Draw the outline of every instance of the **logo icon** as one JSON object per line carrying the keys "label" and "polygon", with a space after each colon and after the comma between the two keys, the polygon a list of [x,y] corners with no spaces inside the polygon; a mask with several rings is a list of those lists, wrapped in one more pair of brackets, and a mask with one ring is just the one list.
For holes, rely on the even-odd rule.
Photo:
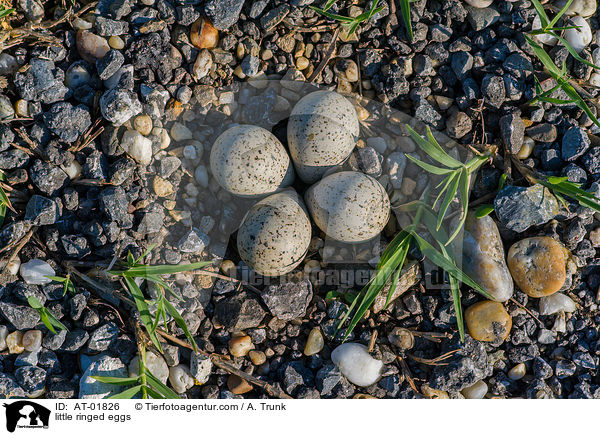
{"label": "logo icon", "polygon": [[6,425],[8,432],[14,432],[16,428],[48,428],[51,411],[45,407],[34,402],[22,400],[8,404],[4,404],[6,416]]}

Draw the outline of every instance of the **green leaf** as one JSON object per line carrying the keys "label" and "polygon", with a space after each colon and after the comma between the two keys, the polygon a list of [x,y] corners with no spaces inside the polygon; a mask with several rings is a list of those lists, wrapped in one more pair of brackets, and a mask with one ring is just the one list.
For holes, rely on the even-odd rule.
{"label": "green leaf", "polygon": [[575,104],[586,113],[591,120],[598,126],[600,127],[600,122],[589,108],[583,99],[579,95],[575,89],[568,83],[565,81],[561,82],[561,86],[564,91],[569,97],[573,99]]}
{"label": "green leaf", "polygon": [[431,130],[427,126],[427,136],[431,138],[429,141],[420,136],[417,132],[407,125],[407,129],[410,135],[417,145],[434,160],[449,168],[455,169],[463,166],[463,164],[450,156],[445,152],[437,142],[431,133]]}
{"label": "green leaf", "polygon": [[28,304],[33,308],[37,310],[41,309],[45,308],[44,307],[41,303],[37,297],[33,296],[28,296],[30,297],[27,297]]}
{"label": "green leaf", "polygon": [[475,216],[478,218],[482,218],[488,215],[492,212],[494,211],[494,206],[489,204],[483,204],[477,208],[475,212]]}
{"label": "green leaf", "polygon": [[460,175],[463,171],[460,173],[456,173],[452,175],[452,181],[447,185],[449,186],[443,201],[440,207],[437,222],[437,229],[439,230],[445,217],[447,211],[451,203],[454,199],[456,195],[461,178]]}
{"label": "green leaf", "polygon": [[446,244],[447,245],[451,243],[455,239],[462,229],[466,220],[468,211],[469,197],[468,193],[470,177],[466,169],[463,169],[460,174],[460,179],[459,186],[461,199],[462,209],[461,218],[453,233],[451,234],[449,239]]}
{"label": "green leaf", "polygon": [[448,169],[440,168],[436,166],[426,163],[406,153],[406,157],[414,163],[426,171],[436,175],[445,175],[453,172],[453,169]]}
{"label": "green leaf", "polygon": [[543,29],[547,28],[549,23],[549,19],[542,5],[539,1],[540,0],[532,0],[532,2],[540,19],[542,29]]}
{"label": "green leaf", "polygon": [[538,58],[542,63],[548,72],[556,78],[561,77],[562,75],[561,71],[556,65],[545,50],[536,42],[527,35],[524,35],[526,40]]}
{"label": "green leaf", "polygon": [[170,275],[186,271],[190,271],[200,269],[213,263],[209,261],[205,261],[203,262],[197,262],[188,264],[170,265],[135,265],[125,270],[110,271],[111,274],[126,277],[145,277],[155,275]]}
{"label": "green leaf", "polygon": [[142,392],[143,386],[139,385],[132,387],[122,392],[114,394],[108,397],[110,399],[133,399],[134,397]]}
{"label": "green leaf", "polygon": [[566,12],[570,6],[572,4],[573,0],[568,0],[566,4],[565,5],[552,20],[548,25],[549,28],[553,28],[560,18]]}
{"label": "green leaf", "polygon": [[8,9],[7,9],[0,11],[0,18],[3,18],[9,15],[15,11],[15,9],[14,8],[10,8]]}
{"label": "green leaf", "polygon": [[91,376],[91,378],[105,384],[118,385],[130,385],[135,383],[139,381],[139,376],[133,377],[128,377],[120,378],[122,377],[99,376]]}
{"label": "green leaf", "polygon": [[568,181],[568,177],[564,177],[548,176],[547,179],[549,183],[555,185],[555,184],[559,184],[565,181]]}
{"label": "green leaf", "polygon": [[182,317],[175,307],[166,299],[163,299],[163,302],[166,309],[173,318],[176,324],[181,328],[193,347],[195,352],[198,352],[197,346],[192,334],[190,332],[187,325]]}
{"label": "green leaf", "polygon": [[133,298],[141,318],[142,323],[147,331],[152,342],[157,349],[162,352],[162,348],[159,341],[153,326],[152,316],[150,314],[148,306],[141,290],[133,278],[125,275],[124,280]]}
{"label": "green leaf", "polygon": [[326,4],[323,8],[326,11],[332,7],[336,2],[338,0],[328,0]]}
{"label": "green leaf", "polygon": [[354,22],[354,18],[344,16],[336,14],[334,14],[320,8],[313,6],[308,6],[312,9],[318,13],[327,17],[333,20],[338,21],[344,23],[350,23]]}
{"label": "green leaf", "polygon": [[592,63],[582,58],[577,52],[568,42],[565,38],[556,33],[552,33],[552,35],[556,37],[567,49],[572,56],[577,60],[582,63],[595,69],[600,69],[600,67],[599,67]]}
{"label": "green leaf", "polygon": [[146,375],[147,381],[150,387],[160,394],[164,399],[181,399],[175,392],[165,385],[148,370],[146,370]]}
{"label": "green leaf", "polygon": [[42,309],[39,311],[40,319],[47,328],[54,334],[56,334],[56,331],[47,313]]}
{"label": "green leaf", "polygon": [[402,18],[408,34],[411,41],[413,40],[414,36],[412,25],[411,17],[410,4],[409,0],[399,0]]}
{"label": "green leaf", "polygon": [[508,174],[504,173],[500,176],[497,189],[498,191],[502,190],[505,185],[507,178]]}
{"label": "green leaf", "polygon": [[[449,274],[449,280],[455,313],[457,320],[457,325],[459,332],[460,338],[464,343],[464,324],[461,301],[460,286],[458,281],[453,275]],[[447,261],[455,265],[455,262],[448,252],[444,245],[440,243],[440,249],[442,254]]]}

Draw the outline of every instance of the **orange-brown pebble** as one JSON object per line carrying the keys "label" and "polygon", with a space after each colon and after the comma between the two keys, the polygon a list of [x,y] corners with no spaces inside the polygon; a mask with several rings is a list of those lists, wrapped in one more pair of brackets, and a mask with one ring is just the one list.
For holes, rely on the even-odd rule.
{"label": "orange-brown pebble", "polygon": [[538,298],[551,295],[561,289],[566,279],[566,250],[560,243],[549,237],[545,236],[523,239],[513,244],[509,249],[507,261],[510,272],[518,287],[529,296]]}
{"label": "orange-brown pebble", "polygon": [[243,379],[236,375],[230,375],[227,381],[227,386],[232,393],[239,395],[246,393],[252,390],[254,388],[247,381]]}
{"label": "orange-brown pebble", "polygon": [[469,334],[475,339],[480,341],[501,343],[507,337],[510,332],[512,325],[512,320],[509,314],[501,303],[493,301],[481,301],[470,306],[465,313],[465,318]]}
{"label": "orange-brown pebble", "polygon": [[255,349],[250,336],[244,335],[243,336],[239,336],[231,338],[228,344],[230,354],[235,357],[242,357],[247,355],[250,350]]}
{"label": "orange-brown pebble", "polygon": [[217,29],[212,25],[210,21],[204,18],[199,18],[192,26],[190,32],[190,41],[196,48],[203,49],[211,49],[217,46],[219,39],[219,34]]}

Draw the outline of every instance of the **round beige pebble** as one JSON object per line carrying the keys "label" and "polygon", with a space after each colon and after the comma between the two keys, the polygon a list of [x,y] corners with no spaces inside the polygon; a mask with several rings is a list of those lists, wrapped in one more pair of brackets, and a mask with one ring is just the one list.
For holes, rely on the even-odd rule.
{"label": "round beige pebble", "polygon": [[124,48],[125,46],[123,39],[118,36],[111,36],[108,41],[109,46],[114,49],[116,50],[120,50]]}
{"label": "round beige pebble", "polygon": [[29,352],[34,352],[41,348],[42,341],[43,335],[41,331],[37,330],[31,330],[23,333],[22,343],[25,350]]}
{"label": "round beige pebble", "polygon": [[138,131],[141,134],[145,136],[149,135],[152,131],[152,127],[153,127],[151,118],[147,114],[143,114],[137,116],[134,120],[134,129]]}
{"label": "round beige pebble", "polygon": [[510,332],[512,325],[512,320],[509,314],[501,303],[493,301],[481,301],[470,306],[465,312],[465,319],[469,333],[472,337],[479,341],[500,343],[504,341]]}
{"label": "round beige pebble", "polygon": [[23,333],[20,331],[14,331],[7,336],[5,341],[8,348],[9,354],[20,354],[25,350],[23,344]]}
{"label": "round beige pebble", "polygon": [[248,354],[253,364],[257,366],[264,364],[266,361],[266,357],[265,353],[261,351],[251,350]]}
{"label": "round beige pebble", "polygon": [[166,197],[170,195],[174,192],[174,188],[171,182],[159,176],[156,176],[153,181],[153,187],[154,191],[158,197]]}
{"label": "round beige pebble", "polygon": [[324,339],[319,327],[315,327],[310,331],[304,350],[304,355],[309,356],[317,354],[323,349],[324,345]]}
{"label": "round beige pebble", "polygon": [[254,345],[250,337],[246,335],[242,335],[231,338],[228,344],[229,351],[232,356],[237,357],[243,357],[247,355],[250,350],[254,349]]}

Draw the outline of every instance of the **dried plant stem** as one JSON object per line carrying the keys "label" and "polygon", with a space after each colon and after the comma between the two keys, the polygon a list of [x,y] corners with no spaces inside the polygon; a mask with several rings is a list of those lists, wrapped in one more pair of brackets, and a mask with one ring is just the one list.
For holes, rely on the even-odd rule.
{"label": "dried plant stem", "polygon": [[322,60],[318,66],[307,80],[310,83],[314,82],[321,73],[329,61],[336,47],[339,34],[341,30],[341,26],[338,26],[334,33],[331,41]]}

